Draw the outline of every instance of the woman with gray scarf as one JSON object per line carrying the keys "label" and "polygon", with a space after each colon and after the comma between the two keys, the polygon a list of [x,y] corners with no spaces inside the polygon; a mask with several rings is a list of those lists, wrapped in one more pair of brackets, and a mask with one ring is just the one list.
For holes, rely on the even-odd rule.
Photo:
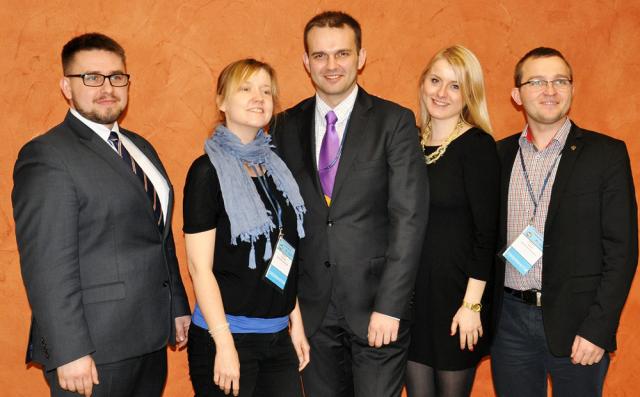
{"label": "woman with gray scarf", "polygon": [[190,374],[196,397],[228,395],[254,396],[254,390],[265,396],[303,396],[298,372],[309,362],[309,350],[296,297],[297,281],[296,249],[300,238],[304,237],[303,223],[304,205],[294,178],[283,162],[272,150],[271,139],[262,129],[269,124],[277,97],[275,73],[269,65],[252,59],[244,59],[228,65],[218,77],[217,102],[223,121],[205,144],[205,154],[194,161],[188,173],[184,194],[184,227],[188,264],[197,300],[189,332],[188,353]]}

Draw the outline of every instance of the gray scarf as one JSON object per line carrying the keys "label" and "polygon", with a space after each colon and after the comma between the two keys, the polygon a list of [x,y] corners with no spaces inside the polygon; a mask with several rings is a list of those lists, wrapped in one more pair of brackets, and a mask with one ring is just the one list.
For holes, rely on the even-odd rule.
{"label": "gray scarf", "polygon": [[239,138],[221,123],[216,129],[212,137],[205,142],[205,151],[217,172],[226,211],[230,221],[231,231],[231,244],[237,245],[238,237],[242,242],[251,242],[251,249],[249,259],[249,268],[256,269],[254,242],[262,235],[267,238],[263,260],[271,259],[272,253],[270,233],[275,227],[270,216],[271,212],[265,208],[254,183],[244,167],[245,163],[250,167],[264,166],[267,175],[272,177],[278,191],[282,193],[288,203],[295,211],[297,219],[297,231],[299,238],[304,238],[303,216],[306,211],[299,189],[291,173],[285,164],[271,149],[271,137],[266,135],[263,130],[259,130],[254,140],[247,144],[242,144]]}

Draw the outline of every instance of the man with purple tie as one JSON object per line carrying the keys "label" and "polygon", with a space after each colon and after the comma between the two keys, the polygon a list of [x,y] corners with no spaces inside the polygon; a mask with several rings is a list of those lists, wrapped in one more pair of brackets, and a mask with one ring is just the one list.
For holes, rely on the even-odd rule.
{"label": "man with purple tie", "polygon": [[276,148],[295,176],[306,204],[305,230],[307,235],[299,247],[299,300],[306,332],[311,346],[311,362],[303,372],[304,388],[307,396],[400,396],[407,355],[412,291],[427,219],[428,199],[428,181],[413,113],[408,109],[369,94],[357,85],[357,75],[364,65],[367,53],[361,46],[361,30],[357,21],[345,13],[330,11],[314,16],[305,27],[303,61],[316,89],[316,94],[280,115],[273,131]]}

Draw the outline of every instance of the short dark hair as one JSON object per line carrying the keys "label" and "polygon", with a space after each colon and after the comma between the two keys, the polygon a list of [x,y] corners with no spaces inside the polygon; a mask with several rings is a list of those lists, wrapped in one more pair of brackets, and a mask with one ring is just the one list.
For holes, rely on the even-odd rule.
{"label": "short dark hair", "polygon": [[125,52],[122,46],[113,39],[101,33],[88,33],[75,37],[65,44],[61,53],[61,58],[63,71],[66,75],[76,53],[81,51],[94,50],[102,50],[114,53],[119,56],[124,64],[126,64],[126,59]]}
{"label": "short dark hair", "polygon": [[361,46],[362,36],[360,24],[351,16],[341,11],[325,11],[313,17],[306,25],[304,31],[304,49],[308,54],[308,45],[307,40],[309,31],[314,27],[323,28],[321,27],[340,28],[346,26],[350,27],[355,33],[356,50],[360,52]]}
{"label": "short dark hair", "polygon": [[515,87],[520,87],[521,84],[523,64],[529,59],[545,58],[552,57],[557,57],[563,60],[569,70],[570,75],[569,78],[572,79],[572,74],[573,74],[571,66],[561,52],[555,49],[546,47],[538,47],[526,53],[518,62],[515,67],[514,76],[514,83]]}

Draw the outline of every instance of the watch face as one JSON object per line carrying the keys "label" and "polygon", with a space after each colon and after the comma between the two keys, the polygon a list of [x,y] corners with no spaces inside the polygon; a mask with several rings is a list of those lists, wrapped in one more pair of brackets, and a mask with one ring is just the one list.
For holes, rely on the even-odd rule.
{"label": "watch face", "polygon": [[482,305],[479,303],[477,303],[472,305],[471,309],[476,312],[480,312]]}

